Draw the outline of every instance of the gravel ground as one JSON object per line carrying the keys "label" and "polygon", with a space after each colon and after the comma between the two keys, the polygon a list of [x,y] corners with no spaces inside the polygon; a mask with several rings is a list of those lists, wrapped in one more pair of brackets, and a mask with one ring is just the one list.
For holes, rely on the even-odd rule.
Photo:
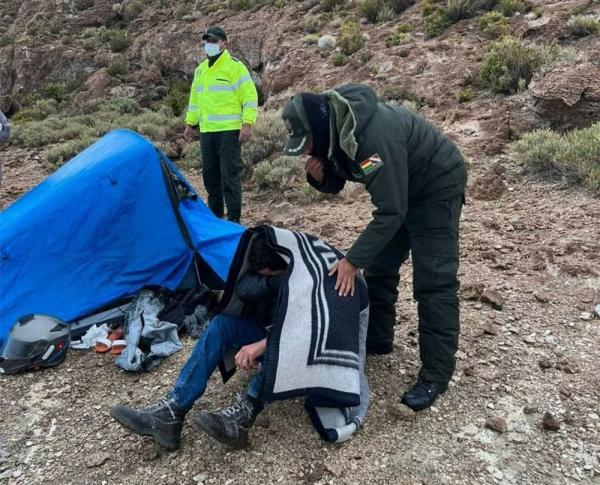
{"label": "gravel ground", "polygon": [[[186,337],[184,350],[170,358],[151,374],[131,375],[118,370],[111,357],[71,350],[66,361],[56,369],[0,379],[0,482],[12,484],[58,483],[139,484],[209,483],[214,484],[261,483],[351,484],[412,483],[523,484],[600,483],[600,336],[600,318],[593,313],[600,300],[600,201],[577,189],[524,177],[519,167],[506,160],[479,160],[471,166],[470,196],[462,218],[461,304],[462,333],[456,374],[447,393],[429,410],[415,414],[399,405],[402,392],[412,383],[419,367],[415,305],[411,295],[411,267],[408,263],[402,273],[395,349],[392,355],[370,358],[367,364],[373,402],[364,427],[351,442],[339,445],[324,444],[313,429],[299,400],[274,403],[262,414],[251,434],[252,446],[248,451],[230,451],[197,430],[190,419],[185,425],[182,449],[169,453],[156,448],[151,440],[129,434],[107,414],[114,403],[146,404],[166,393],[195,343]],[[340,197],[310,204],[297,204],[289,193],[266,196],[247,186],[245,224],[271,223],[319,235],[346,250],[368,221],[371,208],[366,194],[357,186],[347,187]],[[3,151],[5,178],[0,193],[3,208],[45,175],[39,159],[27,151]],[[234,392],[241,389],[250,376],[240,373],[225,386],[214,376],[204,397],[197,402],[196,409],[214,409],[229,403]],[[188,172],[189,181],[200,188],[199,173]]]}

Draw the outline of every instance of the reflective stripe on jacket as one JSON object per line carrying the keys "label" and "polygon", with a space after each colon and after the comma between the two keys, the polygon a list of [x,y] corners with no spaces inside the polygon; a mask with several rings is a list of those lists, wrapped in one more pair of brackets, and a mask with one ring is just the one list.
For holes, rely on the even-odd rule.
{"label": "reflective stripe on jacket", "polygon": [[186,124],[193,126],[199,125],[200,132],[214,132],[234,130],[239,130],[243,124],[255,124],[257,116],[258,98],[255,86],[247,69],[242,62],[232,57],[227,50],[224,50],[214,64],[209,67],[208,59],[202,62],[196,69],[190,93],[188,108],[185,120]]}

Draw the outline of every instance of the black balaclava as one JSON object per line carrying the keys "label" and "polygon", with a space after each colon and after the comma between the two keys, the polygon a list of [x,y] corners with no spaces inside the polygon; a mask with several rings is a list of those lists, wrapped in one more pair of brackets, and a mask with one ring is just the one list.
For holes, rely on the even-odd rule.
{"label": "black balaclava", "polygon": [[322,96],[309,93],[302,93],[303,104],[310,126],[313,142],[312,155],[321,160],[327,160],[328,156],[330,141],[330,122],[329,105],[326,99]]}

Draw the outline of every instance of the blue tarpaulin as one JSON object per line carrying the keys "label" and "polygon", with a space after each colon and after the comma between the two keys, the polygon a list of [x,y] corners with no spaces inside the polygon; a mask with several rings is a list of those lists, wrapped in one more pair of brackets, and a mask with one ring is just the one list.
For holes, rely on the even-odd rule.
{"label": "blue tarpaulin", "polygon": [[112,302],[134,294],[145,286],[157,286],[173,290],[178,286],[196,258],[215,276],[225,281],[244,227],[214,216],[171,162],[146,139],[131,131],[117,130],[106,135],[66,164],[0,214],[0,347],[14,322],[23,316],[34,313],[48,314],[66,321],[72,321]]}

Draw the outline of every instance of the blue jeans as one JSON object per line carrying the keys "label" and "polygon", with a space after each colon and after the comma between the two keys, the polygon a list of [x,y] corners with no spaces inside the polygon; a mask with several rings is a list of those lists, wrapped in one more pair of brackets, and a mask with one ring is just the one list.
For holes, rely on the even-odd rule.
{"label": "blue jeans", "polygon": [[[190,409],[198,398],[204,393],[208,380],[228,349],[241,347],[261,340],[267,336],[266,328],[257,321],[220,314],[213,318],[197,343],[193,351],[181,371],[170,396],[174,398],[177,406],[186,411]],[[263,374],[261,369],[253,378],[247,390],[248,395],[258,399],[263,383]]]}

